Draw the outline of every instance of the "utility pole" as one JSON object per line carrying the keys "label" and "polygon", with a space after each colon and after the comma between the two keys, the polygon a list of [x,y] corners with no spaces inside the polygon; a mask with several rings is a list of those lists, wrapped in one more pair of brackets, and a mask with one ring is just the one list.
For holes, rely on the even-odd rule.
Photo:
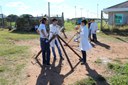
{"label": "utility pole", "polygon": [[48,24],[50,24],[50,2],[48,2]]}
{"label": "utility pole", "polygon": [[76,17],[76,5],[75,7],[75,19]]}
{"label": "utility pole", "polygon": [[2,15],[2,6],[0,6],[1,13]]}
{"label": "utility pole", "polygon": [[2,27],[4,27],[4,17],[2,11],[2,6],[0,6],[1,13],[2,21]]}
{"label": "utility pole", "polygon": [[99,4],[97,4],[97,19],[98,17],[98,8]]}
{"label": "utility pole", "polygon": [[81,18],[82,16],[82,12],[83,8],[79,8],[81,9]]}

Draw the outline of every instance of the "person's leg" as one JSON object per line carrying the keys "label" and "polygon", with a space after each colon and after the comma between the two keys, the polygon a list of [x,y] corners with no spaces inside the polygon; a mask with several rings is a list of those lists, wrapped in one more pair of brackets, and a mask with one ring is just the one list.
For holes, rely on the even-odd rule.
{"label": "person's leg", "polygon": [[96,42],[97,41],[97,37],[96,34],[93,34],[93,38],[94,36],[93,40]]}
{"label": "person's leg", "polygon": [[91,42],[91,29],[89,29],[89,39]]}
{"label": "person's leg", "polygon": [[40,44],[42,52],[42,56],[43,62],[41,63],[46,64],[46,50],[44,49],[45,47],[45,43],[44,39],[40,38]]}
{"label": "person's leg", "polygon": [[60,47],[59,48],[57,40],[55,40],[55,44],[58,50],[60,58],[64,58],[62,56],[62,53]]}
{"label": "person's leg", "polygon": [[83,56],[82,62],[85,63],[86,63],[86,51],[82,51],[84,50],[80,51],[82,52],[82,58]]}
{"label": "person's leg", "polygon": [[46,39],[45,43],[46,51],[47,63],[47,65],[50,65],[50,45],[47,39]]}
{"label": "person's leg", "polygon": [[55,49],[56,48],[52,47],[52,52],[55,60],[56,60],[56,56]]}
{"label": "person's leg", "polygon": [[95,41],[97,41],[97,35],[95,33]]}

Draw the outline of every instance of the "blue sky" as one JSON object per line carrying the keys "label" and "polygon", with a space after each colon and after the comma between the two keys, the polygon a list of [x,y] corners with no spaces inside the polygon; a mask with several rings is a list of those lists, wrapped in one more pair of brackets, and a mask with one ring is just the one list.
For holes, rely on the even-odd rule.
{"label": "blue sky", "polygon": [[[48,7],[47,9],[48,2],[50,2],[51,8],[51,16],[60,15],[61,15],[62,12],[64,12],[64,17],[67,18],[71,18],[75,17],[75,5],[76,7],[76,17],[97,17],[97,8],[98,10],[98,17],[100,17],[100,11],[105,8],[115,5],[122,2],[127,1],[125,0],[0,0],[0,12],[1,14],[1,9],[2,7],[2,11],[5,15],[14,14],[18,15],[25,14],[32,14],[33,16],[37,16],[38,14],[38,16],[46,14],[48,14]],[[98,3],[98,7],[97,5]]]}

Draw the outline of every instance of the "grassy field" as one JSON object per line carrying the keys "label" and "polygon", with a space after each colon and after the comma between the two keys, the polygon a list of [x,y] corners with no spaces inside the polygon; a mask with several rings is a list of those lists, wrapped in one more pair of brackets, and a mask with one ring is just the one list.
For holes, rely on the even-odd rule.
{"label": "grassy field", "polygon": [[[4,31],[0,31],[0,85],[20,85],[24,84],[22,82],[24,79],[26,75],[23,75],[24,70],[25,72],[25,67],[27,63],[30,58],[30,54],[29,49],[30,47],[27,45],[20,45],[15,42],[24,41],[26,41],[34,39],[39,37],[39,35],[37,35],[34,33],[28,33],[18,32],[20,33],[9,32],[6,30],[2,30]],[[108,63],[106,68],[109,70],[109,71],[115,73],[111,76],[113,77],[106,78],[110,85],[128,85],[128,65],[127,63],[122,65],[118,62],[116,63]],[[128,38],[127,36],[113,35],[109,35],[102,32],[100,32],[99,34],[98,32],[98,37],[100,37],[105,40],[107,40],[104,42],[128,42]],[[90,77],[83,79],[80,81],[78,81],[74,84],[72,85],[96,85],[96,81]],[[65,22],[66,31],[72,31],[75,26],[76,25],[70,22]],[[98,60],[97,61],[96,63],[100,63],[102,61]]]}
{"label": "grassy field", "polygon": [[6,30],[2,30],[4,31],[0,31],[0,85],[19,85],[23,84],[20,82],[24,79],[25,75],[21,75],[24,70],[24,68],[27,62],[30,57],[29,56],[29,51],[28,53],[29,47],[30,46],[22,45],[17,45],[15,42],[22,40],[25,41],[36,38],[39,36],[35,34],[28,34],[22,33],[24,34],[14,33],[9,32]]}
{"label": "grassy field", "polygon": [[65,22],[65,25],[66,31],[72,31],[74,29],[75,25],[74,23],[70,22]]}

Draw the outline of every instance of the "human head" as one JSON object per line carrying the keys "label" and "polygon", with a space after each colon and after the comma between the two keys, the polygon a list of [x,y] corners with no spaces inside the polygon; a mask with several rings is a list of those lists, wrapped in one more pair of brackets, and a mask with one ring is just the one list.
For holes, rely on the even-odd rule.
{"label": "human head", "polygon": [[52,19],[53,26],[54,24],[55,26],[58,22],[58,20],[54,18],[55,19]]}
{"label": "human head", "polygon": [[82,20],[81,23],[82,27],[83,26],[87,24],[87,21],[86,20]]}
{"label": "human head", "polygon": [[40,21],[40,23],[45,24],[47,24],[47,19],[46,18],[42,18]]}
{"label": "human head", "polygon": [[93,20],[92,18],[92,22],[95,22],[94,18]]}

